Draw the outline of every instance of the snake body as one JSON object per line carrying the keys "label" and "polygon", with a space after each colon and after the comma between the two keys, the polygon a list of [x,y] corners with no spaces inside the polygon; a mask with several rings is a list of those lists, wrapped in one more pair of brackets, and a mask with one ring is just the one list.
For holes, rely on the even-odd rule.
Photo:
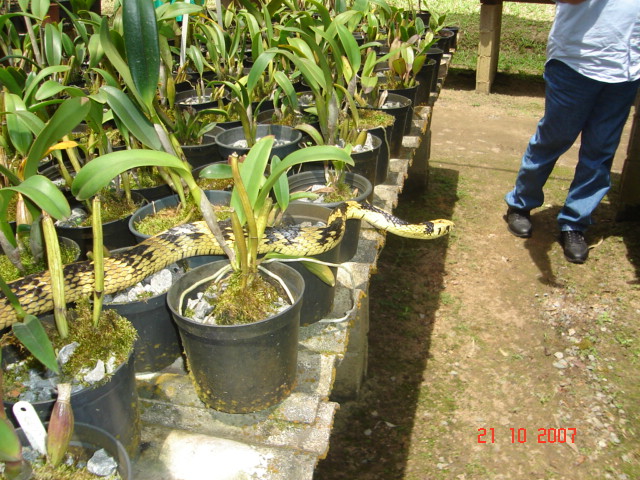
{"label": "snake body", "polygon": [[[259,254],[274,252],[288,255],[305,256],[318,255],[336,246],[344,234],[346,221],[350,219],[362,219],[379,229],[404,237],[419,239],[433,239],[448,234],[453,227],[453,222],[441,219],[419,223],[409,223],[367,203],[348,201],[332,210],[324,227],[310,227],[295,225],[268,228],[259,246]],[[104,259],[105,279],[104,292],[108,294],[125,289],[167,266],[185,258],[201,255],[222,255],[223,251],[205,223],[201,221],[178,226],[159,234],[123,251],[115,253]],[[53,309],[49,271],[46,271],[21,278],[9,284],[27,314],[39,315]],[[93,261],[81,261],[64,266],[65,293],[68,303],[93,293]],[[12,306],[4,294],[0,293],[0,329],[10,326],[18,319]],[[227,244],[232,248],[234,237],[230,224],[222,222],[222,232]]]}

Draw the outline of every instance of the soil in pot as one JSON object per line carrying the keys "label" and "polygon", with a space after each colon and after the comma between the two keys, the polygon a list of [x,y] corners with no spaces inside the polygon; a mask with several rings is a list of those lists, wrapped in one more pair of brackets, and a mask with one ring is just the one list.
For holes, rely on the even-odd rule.
{"label": "soil in pot", "polygon": [[[20,271],[4,254],[0,255],[0,274],[6,282],[10,282],[18,278],[34,273],[40,272],[48,269],[45,251],[45,258],[38,260],[35,259],[28,248],[23,248],[20,252],[20,260],[25,270]],[[78,260],[80,256],[80,246],[74,241],[64,237],[59,237],[61,255],[63,264],[68,264]]]}
{"label": "soil in pot", "polygon": [[[335,189],[327,185],[324,170],[313,170],[295,174],[289,177],[290,192],[308,191],[318,194],[318,198],[312,201],[332,209],[337,207],[346,200],[363,201],[373,193],[373,186],[367,178],[352,172],[346,172],[344,180],[348,194],[337,195]],[[336,262],[341,263],[351,260],[357,251],[359,235],[362,221],[358,219],[348,219],[345,226],[345,231],[340,246],[340,253]],[[312,200],[297,200],[293,202],[307,202]]]}
{"label": "soil in pot", "polygon": [[216,126],[202,137],[200,143],[191,145],[182,145],[181,147],[187,161],[191,166],[193,168],[197,168],[215,161],[219,158],[219,154],[216,142],[215,141],[215,136],[224,130],[221,128]]}
{"label": "soil in pot", "polygon": [[395,117],[395,119],[389,141],[390,153],[393,158],[399,155],[402,144],[407,116],[408,116],[411,106],[411,101],[407,98],[397,94],[389,93],[382,107],[364,107],[367,109],[382,111]]}
{"label": "soil in pot", "polygon": [[[271,272],[284,280],[293,297],[293,303],[287,306],[278,314],[267,316],[260,321],[239,325],[225,325],[207,324],[191,319],[195,307],[188,308],[185,302],[203,292],[206,287],[204,280],[217,273],[223,266],[228,265],[227,260],[204,265],[189,272],[172,286],[167,295],[167,302],[180,331],[189,371],[199,397],[208,407],[230,413],[247,413],[263,410],[280,402],[289,395],[295,385],[301,300],[304,284],[301,276],[293,269],[283,264],[273,263],[265,265]],[[246,288],[242,293],[244,299],[254,297],[246,294]]]}
{"label": "soil in pot", "polygon": [[[256,132],[256,140],[269,135],[274,135],[276,139],[271,152],[272,155],[276,155],[281,159],[299,148],[298,144],[301,140],[302,136],[301,132],[290,127],[279,125],[258,125]],[[223,161],[236,152],[239,156],[244,155],[249,151],[243,128],[241,127],[236,127],[218,134],[216,138],[221,158]]]}
{"label": "soil in pot", "polygon": [[[132,191],[132,201],[128,201],[123,194],[109,191],[104,194],[102,203],[103,232],[104,238],[103,243],[106,248],[111,249],[119,248],[135,244],[135,237],[129,232],[128,223],[130,217],[146,200],[136,193]],[[56,230],[59,235],[70,238],[77,242],[81,250],[81,259],[85,259],[87,252],[93,250],[93,233],[91,225],[91,215],[83,208],[78,207],[72,210],[72,215],[64,221],[56,222]]]}
{"label": "soil in pot", "polygon": [[378,136],[382,141],[378,157],[376,176],[376,184],[380,184],[385,182],[387,177],[391,153],[390,152],[390,141],[396,119],[394,116],[381,110],[365,109],[359,109],[360,121],[360,125],[368,130],[374,135]]}
{"label": "soil in pot", "polygon": [[[178,195],[173,195],[144,206],[134,213],[129,220],[129,229],[138,242],[178,225],[202,220],[200,209],[196,207],[192,197],[188,197],[187,204],[181,204]],[[229,203],[232,193],[216,190],[208,190],[204,192],[212,205],[219,221],[230,217]],[[191,268],[222,258],[215,255],[200,255],[187,258],[186,262]]]}
{"label": "soil in pot", "polygon": [[135,344],[135,372],[148,372],[159,371],[172,364],[182,354],[182,347],[177,329],[166,303],[166,293],[172,284],[185,273],[185,269],[175,263],[162,270],[151,275],[137,284],[122,291],[104,297],[104,308],[115,310],[130,321],[138,333],[138,337]]}
{"label": "soil in pot", "polygon": [[21,428],[16,431],[23,446],[23,455],[28,459],[37,458],[30,463],[34,473],[33,480],[94,480],[101,477],[110,480],[128,480],[133,479],[133,471],[130,459],[122,444],[110,434],[104,430],[86,423],[76,422],[66,457],[58,468],[54,469],[44,464],[45,460],[29,447],[25,433]]}
{"label": "soil in pot", "polygon": [[5,401],[10,419],[15,422],[10,413],[11,405],[19,400],[30,401],[42,421],[47,421],[53,408],[57,383],[61,381],[72,384],[71,402],[76,421],[90,423],[105,429],[120,441],[131,455],[136,454],[140,440],[138,401],[132,357],[134,345],[137,334],[131,323],[113,311],[104,310],[97,329],[93,327],[89,303],[86,299],[77,303],[76,309],[69,311],[69,337],[62,339],[59,334],[52,316],[45,317],[42,323],[58,354],[58,362],[61,366],[61,376],[56,376],[24,351],[13,335],[8,333],[2,337]]}

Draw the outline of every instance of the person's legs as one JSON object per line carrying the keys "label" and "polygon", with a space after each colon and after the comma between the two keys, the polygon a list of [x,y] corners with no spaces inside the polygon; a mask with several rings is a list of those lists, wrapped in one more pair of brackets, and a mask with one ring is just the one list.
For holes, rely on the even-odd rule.
{"label": "person's legs", "polygon": [[509,207],[527,212],[542,205],[544,200],[543,188],[558,158],[571,147],[586,123],[595,101],[600,84],[581,75],[561,62],[552,60],[547,63],[544,76],[546,84],[545,113],[523,156],[514,189],[505,196],[505,200]]}
{"label": "person's legs", "polygon": [[637,92],[640,81],[611,84],[604,84],[594,106],[591,114],[582,131],[578,165],[564,206],[557,217],[561,231],[574,230],[584,232],[592,222],[591,215],[610,188],[610,171],[614,155],[618,147],[621,135]]}

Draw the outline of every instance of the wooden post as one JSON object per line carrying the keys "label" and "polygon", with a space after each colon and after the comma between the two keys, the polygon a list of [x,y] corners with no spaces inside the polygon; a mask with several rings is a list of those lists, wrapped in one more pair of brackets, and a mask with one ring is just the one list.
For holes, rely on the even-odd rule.
{"label": "wooden post", "polygon": [[483,0],[481,5],[477,67],[476,76],[476,92],[488,94],[491,92],[491,87],[497,71],[500,43],[501,25],[503,5],[502,0]]}
{"label": "wooden post", "polygon": [[635,109],[627,151],[627,157],[624,163],[621,178],[619,204],[617,212],[616,220],[620,221],[633,220],[640,220],[640,178],[640,93],[636,96]]}

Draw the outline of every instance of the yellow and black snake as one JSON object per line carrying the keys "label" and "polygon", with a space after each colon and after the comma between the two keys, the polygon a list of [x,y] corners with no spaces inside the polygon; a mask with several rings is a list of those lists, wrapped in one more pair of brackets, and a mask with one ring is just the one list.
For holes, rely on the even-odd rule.
{"label": "yellow and black snake", "polygon": [[[453,222],[443,219],[411,224],[367,203],[348,201],[335,208],[329,216],[325,227],[304,227],[297,225],[267,228],[259,248],[259,254],[275,252],[287,255],[307,256],[320,254],[336,246],[344,234],[346,219],[362,219],[379,229],[404,237],[419,239],[433,239],[448,234],[453,227]],[[148,239],[126,250],[105,258],[105,294],[114,293],[135,284],[170,264],[185,258],[200,255],[222,255],[223,251],[203,221],[178,226]],[[24,277],[9,284],[10,288],[15,292],[26,313],[36,315],[50,311],[53,307],[49,273],[46,271]],[[70,302],[93,292],[93,265],[91,261],[82,261],[64,266],[66,300]],[[17,320],[15,311],[4,295],[0,292],[0,329],[10,326]],[[231,227],[222,223],[223,236],[231,247],[234,240]]]}

